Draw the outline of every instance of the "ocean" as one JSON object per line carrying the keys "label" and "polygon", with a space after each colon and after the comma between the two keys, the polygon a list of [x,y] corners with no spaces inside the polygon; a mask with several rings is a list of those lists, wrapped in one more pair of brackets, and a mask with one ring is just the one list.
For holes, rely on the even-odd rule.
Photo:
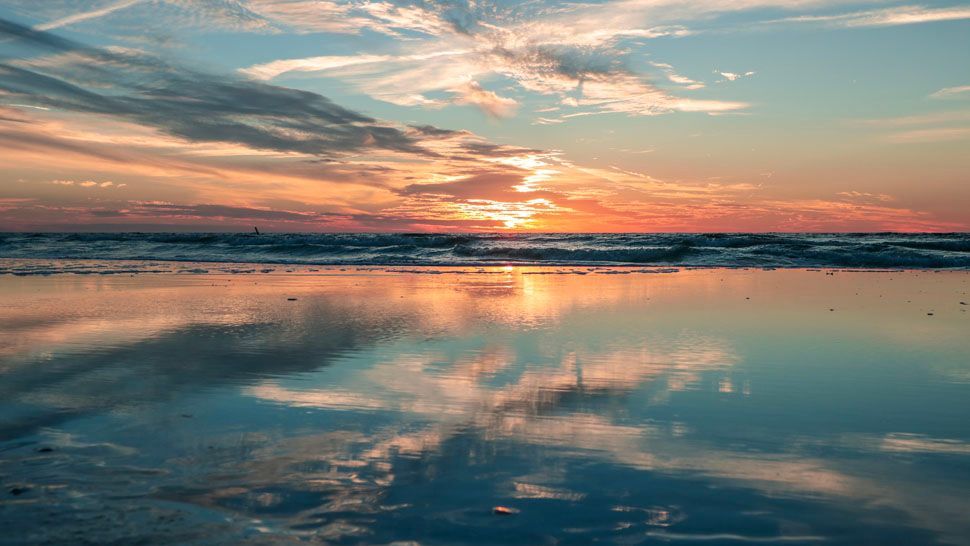
{"label": "ocean", "polygon": [[117,260],[319,265],[402,265],[425,266],[568,265],[716,267],[970,269],[970,233],[855,233],[833,234],[764,233],[667,234],[614,233],[544,234],[503,233],[464,234],[346,233],[322,234],[294,233],[266,234],[216,233],[0,233],[0,258],[63,260]]}

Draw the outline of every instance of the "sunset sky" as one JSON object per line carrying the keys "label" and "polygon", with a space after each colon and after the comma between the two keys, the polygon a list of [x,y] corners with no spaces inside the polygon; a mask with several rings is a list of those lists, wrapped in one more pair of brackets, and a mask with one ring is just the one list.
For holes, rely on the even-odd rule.
{"label": "sunset sky", "polygon": [[0,0],[0,230],[224,231],[229,230],[332,231],[970,231],[970,2],[785,0],[625,0],[577,2],[242,0]]}

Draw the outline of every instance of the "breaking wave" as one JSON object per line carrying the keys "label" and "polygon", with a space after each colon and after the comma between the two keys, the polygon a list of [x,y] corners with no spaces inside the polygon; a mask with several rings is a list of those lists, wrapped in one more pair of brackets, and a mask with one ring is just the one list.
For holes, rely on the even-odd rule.
{"label": "breaking wave", "polygon": [[934,234],[530,234],[265,234],[179,233],[0,233],[0,258],[41,259],[163,260],[168,261],[321,265],[498,265],[502,264],[723,267],[945,268],[970,269],[970,233]]}

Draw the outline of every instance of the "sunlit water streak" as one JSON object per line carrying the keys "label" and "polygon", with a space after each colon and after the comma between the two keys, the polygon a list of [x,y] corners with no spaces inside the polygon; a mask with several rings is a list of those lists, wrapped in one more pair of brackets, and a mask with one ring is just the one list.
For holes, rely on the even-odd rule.
{"label": "sunlit water streak", "polygon": [[[970,543],[967,490],[970,485],[970,374],[967,306],[970,277],[966,272],[852,272],[549,268],[421,269],[426,274],[305,267],[239,276],[227,273],[3,277],[0,293],[0,543],[286,543],[310,540],[344,544],[453,543],[510,544],[817,542],[848,544]],[[513,515],[493,515],[495,505],[513,508]]]}

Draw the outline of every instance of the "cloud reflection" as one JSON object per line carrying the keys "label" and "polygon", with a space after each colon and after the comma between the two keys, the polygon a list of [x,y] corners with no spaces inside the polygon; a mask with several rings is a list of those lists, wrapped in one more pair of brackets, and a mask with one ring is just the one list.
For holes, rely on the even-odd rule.
{"label": "cloud reflection", "polygon": [[[800,319],[780,320],[773,291],[808,285],[825,293],[810,296],[848,298],[859,286],[813,272],[686,271],[668,275],[526,275],[516,269],[434,275],[346,272],[331,268],[319,275],[151,277],[103,279],[60,277],[22,279],[22,287],[45,286],[63,297],[40,305],[33,291],[6,287],[10,309],[0,319],[28,341],[3,354],[5,437],[46,439],[71,467],[60,501],[69,505],[76,479],[104,476],[105,462],[124,479],[106,486],[120,498],[153,498],[244,518],[261,533],[332,540],[391,542],[397,529],[420,525],[496,531],[488,509],[499,502],[523,509],[509,525],[529,525],[542,537],[659,537],[662,530],[677,539],[769,540],[837,535],[832,523],[864,516],[917,538],[961,536],[964,501],[952,487],[922,484],[919,474],[893,473],[893,457],[965,457],[966,443],[943,436],[895,432],[833,439],[803,423],[791,431],[773,424],[772,410],[789,424],[805,418],[796,397],[808,387],[772,384],[773,365],[759,370],[753,347],[769,346],[760,335],[798,347]],[[708,502],[734,515],[713,534],[703,524]],[[124,425],[123,433],[89,427],[99,419]],[[804,523],[792,529],[778,522],[791,509]],[[536,519],[554,508],[558,514],[545,529]],[[150,307],[124,305],[134,297],[156,302]],[[748,511],[741,513],[715,499],[727,498]],[[757,297],[726,302],[742,290]],[[870,285],[886,280],[845,276]],[[797,360],[784,371],[800,378]],[[165,430],[170,442],[157,443],[157,431]],[[778,393],[796,400],[771,403]],[[11,461],[0,455],[0,472]],[[812,373],[827,380],[825,367]]]}

